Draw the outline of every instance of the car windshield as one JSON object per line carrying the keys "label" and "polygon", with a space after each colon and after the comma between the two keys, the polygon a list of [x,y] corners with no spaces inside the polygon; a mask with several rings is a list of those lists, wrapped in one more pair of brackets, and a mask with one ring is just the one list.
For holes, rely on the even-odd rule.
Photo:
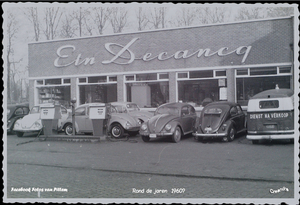
{"label": "car windshield", "polygon": [[140,110],[138,106],[136,104],[130,103],[132,104],[127,104],[126,107],[128,111],[128,112],[135,111],[139,111]]}
{"label": "car windshield", "polygon": [[34,114],[39,113],[39,106],[36,106],[32,108],[30,112],[30,114]]}
{"label": "car windshield", "polygon": [[158,114],[166,114],[175,115],[179,115],[179,113],[180,113],[178,108],[176,107],[170,107],[164,106],[159,108],[158,108],[156,112],[156,116]]}
{"label": "car windshield", "polygon": [[211,114],[220,115],[222,113],[222,109],[218,108],[209,108],[205,110],[204,113],[205,114]]}

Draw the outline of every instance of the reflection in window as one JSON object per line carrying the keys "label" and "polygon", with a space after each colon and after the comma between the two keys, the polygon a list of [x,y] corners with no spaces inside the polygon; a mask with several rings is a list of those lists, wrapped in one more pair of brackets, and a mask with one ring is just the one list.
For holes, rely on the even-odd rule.
{"label": "reflection in window", "polygon": [[218,84],[218,79],[211,79],[207,80],[194,80],[178,81],[178,100],[184,102],[190,103],[194,106],[199,106],[201,105],[205,106],[208,102],[219,101],[219,90],[220,88]]}
{"label": "reflection in window", "polygon": [[127,94],[127,101],[136,103],[138,106],[142,108],[147,107],[158,107],[158,106],[163,104],[169,102],[169,86],[168,82],[146,82],[144,83],[128,83],[126,84]]}
{"label": "reflection in window", "polygon": [[80,95],[80,99],[79,103],[81,104],[98,102],[105,103],[117,101],[117,84],[102,84],[100,85],[80,85],[79,88]]}
{"label": "reflection in window", "polygon": [[249,99],[256,94],[257,94],[265,90],[274,89],[275,89],[276,84],[278,84],[279,88],[286,88],[290,89],[291,84],[290,84],[292,76],[275,76],[273,77],[265,77],[245,78],[237,78],[236,81],[236,85],[237,101],[240,105],[245,106],[247,106],[248,102]]}

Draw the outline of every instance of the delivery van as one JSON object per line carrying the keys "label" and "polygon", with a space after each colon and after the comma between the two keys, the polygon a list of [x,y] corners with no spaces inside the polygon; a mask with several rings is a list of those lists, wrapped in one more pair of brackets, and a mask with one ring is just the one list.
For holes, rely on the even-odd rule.
{"label": "delivery van", "polygon": [[276,139],[289,139],[292,141],[294,138],[294,94],[293,90],[289,89],[280,89],[278,88],[264,91],[255,95],[250,99],[248,103],[247,114],[247,139],[252,141],[253,144],[257,144],[261,139],[275,140]]}

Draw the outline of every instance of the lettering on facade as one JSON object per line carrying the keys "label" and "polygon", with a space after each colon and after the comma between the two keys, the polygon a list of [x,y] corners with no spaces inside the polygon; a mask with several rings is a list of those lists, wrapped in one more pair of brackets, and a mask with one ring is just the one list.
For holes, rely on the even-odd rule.
{"label": "lettering on facade", "polygon": [[[230,51],[228,47],[223,47],[216,51],[212,51],[208,48],[202,49],[202,48],[192,52],[188,50],[179,50],[172,54],[167,53],[169,52],[164,51],[157,54],[149,53],[144,54],[140,57],[136,57],[133,51],[130,50],[130,47],[140,38],[134,38],[124,46],[120,44],[114,43],[106,43],[105,48],[113,57],[109,60],[102,61],[102,64],[108,64],[112,63],[120,65],[127,65],[132,63],[136,60],[141,60],[145,62],[148,62],[156,59],[160,61],[164,61],[172,58],[176,60],[192,58],[194,56],[198,58],[202,56],[206,57],[210,57],[216,55],[221,57],[229,55],[235,53],[238,55],[244,55],[241,63],[245,62],[251,50],[252,46],[241,46],[234,50]],[[77,58],[72,60],[68,54],[62,54],[62,50],[74,52],[76,49],[74,45],[66,45],[58,48],[56,53],[58,57],[55,59],[54,64],[55,67],[66,67],[72,65],[78,66],[82,64],[86,65],[90,64],[91,65],[95,64],[95,58],[93,57],[81,59],[82,54],[78,54]],[[119,52],[114,52],[111,46],[119,48]],[[64,63],[60,62],[64,59]]]}

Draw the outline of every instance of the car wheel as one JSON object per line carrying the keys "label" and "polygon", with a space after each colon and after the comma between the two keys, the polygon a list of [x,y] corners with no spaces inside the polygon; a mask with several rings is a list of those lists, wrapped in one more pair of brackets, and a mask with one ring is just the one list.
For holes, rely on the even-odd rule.
{"label": "car wheel", "polygon": [[252,140],[252,144],[259,144],[259,140]]}
{"label": "car wheel", "polygon": [[230,142],[234,140],[236,132],[234,127],[232,127],[228,130],[230,131],[228,132],[226,137],[223,138],[223,141],[226,142]]}
{"label": "car wheel", "polygon": [[142,140],[145,142],[149,142],[150,141],[150,137],[148,136],[142,136]]}
{"label": "car wheel", "polygon": [[68,124],[67,123],[64,127],[64,130],[65,134],[70,136],[71,135],[73,134],[73,127],[71,123]]}
{"label": "car wheel", "polygon": [[124,131],[123,127],[119,124],[113,124],[111,127],[110,132],[111,136],[115,138],[119,138],[123,136],[124,132]]}
{"label": "car wheel", "polygon": [[180,127],[177,126],[175,130],[173,135],[172,136],[172,141],[175,143],[179,142],[181,139],[181,131]]}
{"label": "car wheel", "polygon": [[24,132],[16,132],[16,134],[18,137],[22,137],[24,134]]}

